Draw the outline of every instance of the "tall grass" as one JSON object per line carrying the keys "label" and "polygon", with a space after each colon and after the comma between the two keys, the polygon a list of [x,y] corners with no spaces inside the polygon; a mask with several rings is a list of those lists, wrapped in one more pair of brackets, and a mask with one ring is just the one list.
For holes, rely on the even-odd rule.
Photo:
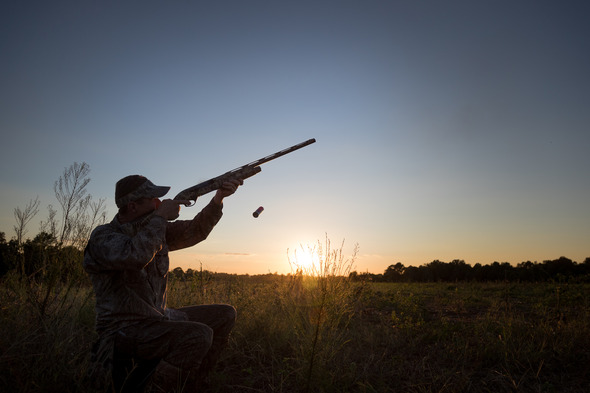
{"label": "tall grass", "polygon": [[[238,321],[218,368],[212,376],[211,392],[497,392],[590,392],[590,284],[448,283],[413,284],[353,283],[345,278],[356,257],[356,249],[346,258],[342,246],[334,250],[327,239],[320,244],[303,247],[300,252],[311,251],[317,255],[318,266],[298,265],[294,253],[291,258],[294,273],[287,275],[240,276],[211,274],[202,271],[191,280],[170,282],[169,302],[172,307],[205,303],[230,303],[238,309]],[[105,388],[87,378],[88,354],[95,337],[92,289],[83,281],[72,280],[49,289],[42,284],[35,286],[10,273],[0,283],[0,392],[106,392]],[[48,293],[44,313],[39,311],[39,301]]]}
{"label": "tall grass", "polygon": [[283,313],[289,319],[296,333],[300,345],[299,353],[307,363],[305,386],[305,392],[316,390],[317,386],[330,382],[314,376],[315,367],[319,369],[317,374],[326,369],[329,363],[335,358],[346,341],[345,333],[352,315],[352,286],[348,278],[349,274],[353,269],[357,252],[357,247],[350,258],[346,259],[343,252],[344,241],[339,249],[332,249],[330,240],[326,237],[324,243],[318,242],[314,245],[301,246],[301,250],[305,255],[306,265],[302,264],[295,252],[290,262],[295,272],[284,305]]}
{"label": "tall grass", "polygon": [[73,281],[51,285],[38,283],[14,274],[9,274],[3,278],[0,288],[0,299],[2,306],[0,320],[0,390],[8,392],[57,392],[84,391],[87,383],[85,376],[88,365],[89,349],[94,338],[94,303],[92,299],[92,290],[84,283]]}

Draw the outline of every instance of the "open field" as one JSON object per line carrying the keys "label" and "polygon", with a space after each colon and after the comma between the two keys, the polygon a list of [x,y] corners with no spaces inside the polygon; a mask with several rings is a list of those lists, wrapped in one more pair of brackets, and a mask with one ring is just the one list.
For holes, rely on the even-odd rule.
{"label": "open field", "polygon": [[[590,284],[572,283],[453,283],[411,284],[352,282],[338,277],[264,276],[199,275],[189,280],[171,281],[169,301],[171,307],[203,303],[230,303],[238,309],[238,321],[219,368],[212,377],[211,392],[222,392],[583,392],[590,391]],[[0,392],[106,392],[87,378],[89,349],[94,339],[93,325],[94,317],[92,291],[84,282],[49,289],[42,287],[29,287],[10,274],[0,281]]]}

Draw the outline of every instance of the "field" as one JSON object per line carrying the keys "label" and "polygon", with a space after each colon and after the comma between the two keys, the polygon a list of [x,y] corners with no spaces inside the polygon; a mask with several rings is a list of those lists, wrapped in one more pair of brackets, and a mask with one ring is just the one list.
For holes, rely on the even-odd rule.
{"label": "field", "polygon": [[[204,303],[230,303],[238,309],[238,320],[229,345],[211,382],[210,391],[217,392],[590,392],[590,283],[432,283],[412,284],[353,282],[337,276],[272,275],[250,276],[200,274],[190,279],[171,281],[169,303],[171,307]],[[82,282],[48,288],[23,284],[16,275],[7,274],[0,282],[0,392],[106,392],[96,382],[87,377],[89,349],[94,339],[94,302],[91,288]]]}

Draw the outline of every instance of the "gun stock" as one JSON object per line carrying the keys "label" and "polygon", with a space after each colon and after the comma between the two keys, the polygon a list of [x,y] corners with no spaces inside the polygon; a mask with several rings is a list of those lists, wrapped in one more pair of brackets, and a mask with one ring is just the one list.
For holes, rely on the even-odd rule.
{"label": "gun stock", "polygon": [[213,178],[186,189],[182,191],[173,198],[176,200],[190,200],[194,201],[201,196],[218,189],[226,182],[232,179],[243,180],[253,176],[261,171],[260,165],[302,148],[316,142],[313,138],[262,158]]}

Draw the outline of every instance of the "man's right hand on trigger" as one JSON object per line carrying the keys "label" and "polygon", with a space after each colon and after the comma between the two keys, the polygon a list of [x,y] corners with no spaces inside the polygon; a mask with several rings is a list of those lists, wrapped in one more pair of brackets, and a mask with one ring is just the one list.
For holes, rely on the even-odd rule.
{"label": "man's right hand on trigger", "polygon": [[180,200],[164,199],[159,205],[155,211],[155,214],[160,216],[168,220],[174,220],[179,217],[180,209],[180,205],[189,205],[191,201],[187,200]]}

